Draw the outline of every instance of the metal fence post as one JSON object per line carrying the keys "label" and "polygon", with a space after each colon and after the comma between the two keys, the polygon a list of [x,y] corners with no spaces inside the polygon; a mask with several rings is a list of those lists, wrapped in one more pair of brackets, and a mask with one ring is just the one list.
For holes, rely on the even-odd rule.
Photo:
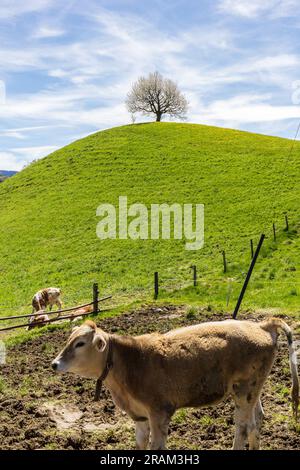
{"label": "metal fence post", "polygon": [[159,279],[158,272],[155,272],[154,275],[154,299],[156,300],[158,298],[159,290]]}
{"label": "metal fence post", "polygon": [[193,286],[196,287],[197,285],[197,269],[196,265],[192,265],[191,267],[193,271]]}
{"label": "metal fence post", "polygon": [[265,234],[262,234],[259,242],[252,260],[245,280],[240,294],[233,314],[233,318],[235,319],[237,315],[242,301],[249,282],[254,267],[256,262],[262,245],[265,238]]}
{"label": "metal fence post", "polygon": [[99,292],[98,285],[99,284],[95,283],[93,285],[93,312],[96,316],[97,313],[99,313]]}
{"label": "metal fence post", "polygon": [[223,266],[224,268],[223,269],[225,274],[227,272],[227,268],[226,255],[225,251],[222,252],[223,260]]}
{"label": "metal fence post", "polygon": [[289,226],[288,215],[285,215],[286,229],[286,231],[289,231]]}

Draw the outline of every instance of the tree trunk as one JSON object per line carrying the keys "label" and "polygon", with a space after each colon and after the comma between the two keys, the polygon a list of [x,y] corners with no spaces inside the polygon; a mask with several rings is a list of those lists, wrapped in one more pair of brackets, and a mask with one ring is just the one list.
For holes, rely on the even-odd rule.
{"label": "tree trunk", "polygon": [[162,113],[156,113],[156,122],[160,122],[161,120]]}

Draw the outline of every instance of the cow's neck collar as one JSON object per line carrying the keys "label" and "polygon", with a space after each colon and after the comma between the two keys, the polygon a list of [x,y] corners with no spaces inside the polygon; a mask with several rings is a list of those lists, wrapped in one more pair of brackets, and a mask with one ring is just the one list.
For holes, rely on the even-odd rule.
{"label": "cow's neck collar", "polygon": [[95,392],[94,401],[99,401],[100,397],[102,386],[103,381],[106,379],[113,365],[112,358],[112,341],[110,337],[108,339],[108,350],[106,362],[105,366],[101,375],[97,380],[96,384],[96,388]]}

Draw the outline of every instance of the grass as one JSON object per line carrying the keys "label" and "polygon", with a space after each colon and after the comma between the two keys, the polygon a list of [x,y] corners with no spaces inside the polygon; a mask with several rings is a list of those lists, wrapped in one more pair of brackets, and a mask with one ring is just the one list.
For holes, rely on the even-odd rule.
{"label": "grass", "polygon": [[290,396],[290,390],[289,388],[285,386],[280,384],[276,384],[276,391],[282,398],[286,398]]}
{"label": "grass", "polygon": [[197,308],[194,306],[190,306],[188,310],[186,316],[188,317],[186,318],[193,319],[197,314]]}
{"label": "grass", "polygon": [[[299,211],[300,146],[297,142],[291,157],[286,158],[291,142],[284,139],[200,125],[168,123],[147,124],[124,126],[97,133],[74,143],[33,164],[0,185],[0,305],[15,307],[11,310],[0,310],[0,315],[28,312],[32,294],[43,286],[61,286],[66,306],[91,300],[92,283],[98,281],[101,295],[114,294],[114,302],[124,306],[136,301],[148,301],[152,296],[154,271],[159,271],[161,289],[159,301],[186,302],[192,305],[209,305],[220,310],[233,309],[250,261],[250,237],[257,243],[262,231],[268,236],[243,303],[244,308],[276,308],[285,312],[297,312],[299,308],[299,262],[300,256]],[[148,206],[152,203],[205,203],[205,247],[198,251],[188,251],[184,249],[185,240],[99,240],[96,236],[96,209],[100,203],[117,204],[119,195],[126,195],[129,203],[141,202]],[[192,287],[191,264],[198,266],[199,286]],[[228,272],[224,275],[221,252],[226,249]],[[272,241],[272,222],[277,225],[277,242]],[[284,213],[289,214],[290,230],[285,232]]]}
{"label": "grass", "polygon": [[29,376],[25,376],[21,381],[19,385],[19,392],[22,397],[29,395],[33,387],[33,379]]}
{"label": "grass", "polygon": [[215,423],[215,419],[211,418],[209,415],[205,415],[201,417],[200,422],[202,426],[206,427],[211,425]]}
{"label": "grass", "polygon": [[173,416],[172,420],[174,423],[179,424],[185,423],[187,415],[187,409],[181,409],[176,412],[177,413]]}

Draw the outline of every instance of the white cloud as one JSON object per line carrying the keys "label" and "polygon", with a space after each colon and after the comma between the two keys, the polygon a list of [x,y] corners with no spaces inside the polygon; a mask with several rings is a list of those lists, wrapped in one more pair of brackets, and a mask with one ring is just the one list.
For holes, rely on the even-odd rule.
{"label": "white cloud", "polygon": [[282,0],[278,2],[277,3],[276,8],[271,12],[271,16],[274,18],[293,17],[297,17],[298,12],[299,8],[299,0]]}
{"label": "white cloud", "polygon": [[[44,69],[48,75],[65,81],[64,87],[60,86],[36,93],[17,96],[7,98],[6,105],[0,109],[0,117],[7,119],[17,119],[39,121],[41,116],[51,125],[57,124],[79,126],[92,126],[93,130],[129,122],[130,118],[124,107],[124,99],[131,84],[139,75],[157,68],[165,75],[178,80],[180,87],[187,93],[191,106],[191,116],[195,119],[200,104],[200,96],[230,84],[258,85],[262,84],[286,87],[291,80],[291,71],[299,68],[299,57],[294,54],[279,53],[273,56],[265,55],[250,56],[227,65],[226,61],[218,65],[206,59],[210,49],[236,51],[234,35],[218,27],[216,38],[213,30],[202,31],[194,28],[191,32],[179,32],[177,36],[171,36],[163,31],[159,31],[144,21],[138,22],[135,17],[124,17],[111,13],[92,17],[98,27],[102,25],[100,41],[97,34],[90,39],[55,46],[35,47],[26,50],[25,60],[21,50],[17,49],[17,55],[12,61],[10,51],[5,51],[5,58],[15,63],[19,60],[26,70],[29,65],[38,69]],[[250,103],[228,103],[238,107],[233,119],[240,122],[252,122],[254,109],[260,112],[262,108],[252,102],[249,117],[244,113]],[[215,102],[205,111],[207,120],[215,120],[224,121],[216,109],[217,104],[222,111],[222,101]],[[190,47],[200,54],[197,63],[190,58]],[[101,77],[107,74],[110,79],[102,81]],[[264,116],[269,111],[264,103]],[[227,119],[233,121],[232,111]],[[198,118],[198,122],[202,121],[202,115]],[[226,117],[229,110],[224,110]]]}
{"label": "white cloud", "polygon": [[41,39],[59,37],[65,34],[65,31],[62,29],[44,25],[45,26],[41,26],[36,30],[35,30],[32,36],[33,39]]}
{"label": "white cloud", "polygon": [[10,152],[0,152],[0,169],[3,170],[17,171],[23,168],[26,163],[26,161],[25,160],[21,161],[17,159],[16,155]]}
{"label": "white cloud", "polygon": [[55,0],[28,0],[24,1],[16,0],[1,0],[0,7],[0,19],[7,19],[13,17],[22,15],[28,13],[34,12],[38,12],[46,9],[52,5]]}
{"label": "white cloud", "polygon": [[26,165],[33,160],[43,157],[56,150],[58,148],[55,146],[39,146],[35,147],[12,148],[5,152],[0,152],[0,169],[7,170],[11,170],[18,171],[22,169]]}
{"label": "white cloud", "polygon": [[272,95],[241,94],[224,100],[217,100],[200,110],[201,114],[195,113],[192,117],[193,122],[199,122],[201,115],[201,121],[209,124],[224,123],[228,122],[237,127],[242,123],[259,123],[281,121],[291,119],[300,118],[300,106],[292,106],[272,105]]}
{"label": "white cloud", "polygon": [[12,148],[11,151],[15,154],[24,155],[22,156],[29,157],[30,160],[31,159],[39,158],[52,152],[56,150],[58,146],[38,146],[36,147],[24,147]]}
{"label": "white cloud", "polygon": [[62,124],[60,125],[56,124],[54,125],[48,125],[36,126],[17,128],[11,128],[0,130],[0,136],[3,137],[12,138],[20,140],[28,138],[31,133],[33,132],[37,132],[46,131],[52,128],[56,128],[63,127],[68,128],[73,126],[66,124]]}
{"label": "white cloud", "polygon": [[57,69],[50,70],[49,69],[48,74],[50,77],[59,78],[63,78],[68,76],[68,73],[65,71],[59,68]]}
{"label": "white cloud", "polygon": [[[85,23],[84,35],[68,36],[68,41],[53,41],[53,45],[39,39],[60,36],[69,26],[62,14],[55,26],[45,14],[29,41],[13,46],[14,42],[9,42],[9,47],[0,49],[0,62],[8,77],[16,72],[24,72],[25,82],[34,78],[29,92],[8,94],[5,105],[0,107],[0,118],[6,127],[13,128],[0,131],[0,136],[18,139],[31,137],[30,147],[10,148],[2,152],[2,158],[16,158],[11,163],[20,167],[23,163],[46,154],[57,147],[37,144],[51,142],[62,144],[74,138],[78,132],[86,133],[116,125],[130,123],[130,117],[124,106],[124,99],[132,83],[138,76],[157,69],[166,76],[176,80],[187,96],[191,105],[189,120],[219,125],[243,126],[255,122],[264,123],[291,119],[299,116],[299,109],[293,106],[285,106],[280,93],[289,89],[292,81],[298,79],[299,57],[291,48],[285,48],[283,44],[272,54],[270,44],[262,41],[255,51],[250,46],[242,47],[243,33],[234,28],[224,27],[224,22],[169,31],[134,15],[107,11],[92,2],[88,2],[89,8],[79,11],[79,7],[72,9],[72,14],[80,14]],[[252,18],[263,12],[270,14],[271,0],[265,2],[224,0],[219,4],[226,8],[232,7],[232,13]],[[42,127],[70,127],[67,132],[43,134]],[[29,2],[25,7],[48,8],[53,2]],[[278,9],[281,2],[277,0],[276,14],[288,13],[288,7]],[[252,94],[242,94],[241,90],[257,90]],[[33,129],[41,129],[40,134],[31,135]],[[271,92],[259,95],[261,89]],[[39,88],[45,79],[44,89]],[[37,75],[36,87],[34,80]],[[287,0],[290,9],[291,2]]]}
{"label": "white cloud", "polygon": [[230,14],[242,16],[250,18],[253,18],[275,5],[273,4],[279,3],[275,0],[250,0],[252,1],[246,0],[221,0],[219,4],[219,8],[220,10]]}
{"label": "white cloud", "polygon": [[0,61],[4,70],[7,72],[20,70],[29,70],[31,67],[36,69],[41,68],[41,60],[39,55],[32,50],[25,49],[19,48],[20,49],[9,48],[5,48],[1,47],[0,50]]}
{"label": "white cloud", "polygon": [[25,139],[26,137],[23,133],[16,130],[5,130],[0,132],[0,136],[5,137],[7,137],[20,140]]}
{"label": "white cloud", "polygon": [[221,12],[225,12],[230,14],[244,17],[249,18],[255,18],[260,15],[267,13],[271,17],[276,18],[288,16],[293,16],[299,5],[297,0],[229,0],[220,0],[218,7]]}

